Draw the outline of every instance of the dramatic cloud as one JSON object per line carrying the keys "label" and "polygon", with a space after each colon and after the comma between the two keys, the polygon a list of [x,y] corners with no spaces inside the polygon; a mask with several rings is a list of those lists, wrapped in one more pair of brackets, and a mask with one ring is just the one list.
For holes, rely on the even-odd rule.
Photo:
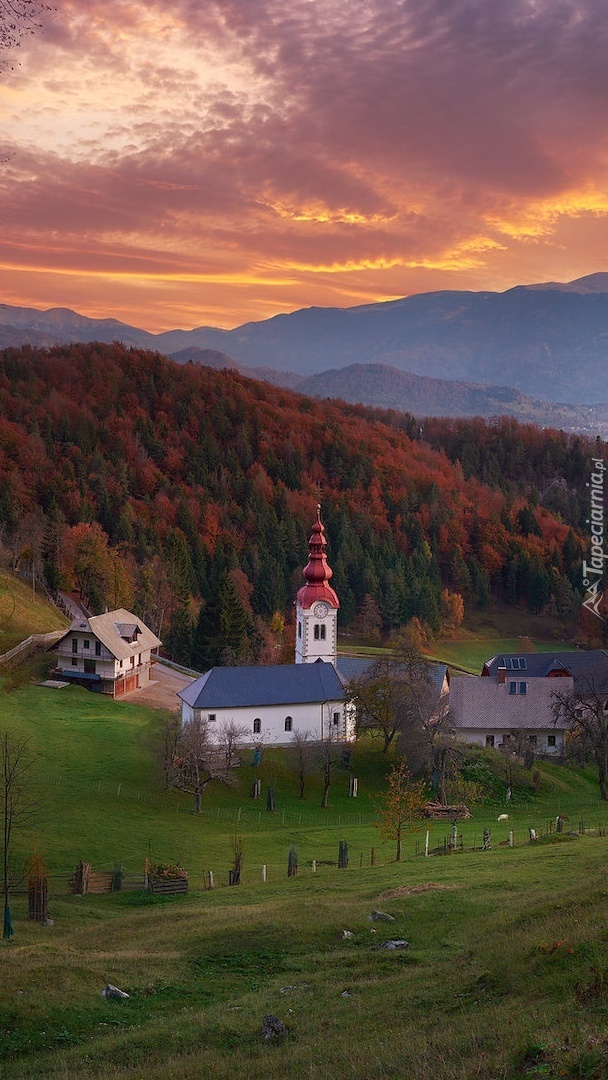
{"label": "dramatic cloud", "polygon": [[205,0],[63,0],[43,31],[21,43],[19,66],[4,70],[0,87],[3,163],[0,175],[0,280],[3,302],[36,306],[69,305],[94,315],[111,314],[151,329],[208,323],[229,325],[310,304],[355,304],[436,288],[504,288],[522,281],[570,278],[606,268],[608,124],[608,24],[600,0],[459,0]]}

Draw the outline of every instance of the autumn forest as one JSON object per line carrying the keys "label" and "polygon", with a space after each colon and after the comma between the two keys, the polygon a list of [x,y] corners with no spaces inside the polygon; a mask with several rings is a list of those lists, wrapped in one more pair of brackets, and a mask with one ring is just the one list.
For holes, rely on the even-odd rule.
{"label": "autumn forest", "polygon": [[227,371],[174,363],[157,354],[111,345],[91,344],[39,349],[27,347],[0,351],[0,553],[5,567],[35,574],[52,589],[76,590],[93,612],[120,606],[135,610],[163,639],[167,655],[200,669],[218,662],[272,662],[288,642],[293,600],[301,579],[316,502],[321,501],[343,628],[382,634],[415,618],[434,632],[469,609],[486,607],[494,601],[572,619],[580,607],[586,488],[591,456],[602,456],[603,444],[577,436],[520,425],[513,421],[417,420],[411,416],[326,400],[315,400]]}

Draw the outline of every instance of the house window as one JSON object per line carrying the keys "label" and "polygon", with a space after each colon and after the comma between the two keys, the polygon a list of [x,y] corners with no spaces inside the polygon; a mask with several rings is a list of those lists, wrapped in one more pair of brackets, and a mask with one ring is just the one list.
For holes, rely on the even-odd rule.
{"label": "house window", "polygon": [[253,722],[253,733],[258,735],[261,731],[261,720],[260,718],[256,718]]}
{"label": "house window", "polygon": [[100,655],[101,657],[101,642],[99,641],[95,641],[95,655],[99,657]]}
{"label": "house window", "polygon": [[326,640],[326,629],[325,625],[315,624],[314,627],[314,640]]}
{"label": "house window", "polygon": [[208,720],[211,724],[212,723],[216,722],[216,714],[211,712],[208,716]]}
{"label": "house window", "polygon": [[556,736],[554,735],[548,735],[547,740],[547,745],[550,747],[555,747],[556,745]]}
{"label": "house window", "polygon": [[333,725],[336,726],[339,724],[340,718],[340,712],[334,712],[333,715]]}
{"label": "house window", "polygon": [[135,666],[135,658],[136,657],[132,656],[130,658],[130,664],[132,667]]}
{"label": "house window", "polygon": [[534,733],[528,737],[529,744],[532,746],[536,746],[537,742],[537,737]]}
{"label": "house window", "polygon": [[78,641],[75,637],[72,640],[72,651],[73,653],[77,653],[78,649]]}
{"label": "house window", "polygon": [[485,745],[489,748],[493,748],[495,745],[495,736],[493,735],[487,735],[485,741]]}
{"label": "house window", "polygon": [[517,683],[514,681],[510,681],[508,685],[509,685],[509,687],[508,691],[510,695],[515,695],[517,692]]}
{"label": "house window", "polygon": [[78,659],[75,657],[73,657],[71,662],[73,667],[77,667],[78,665]]}
{"label": "house window", "polygon": [[87,650],[90,648],[90,642],[88,639],[84,639],[83,642],[83,647],[86,651]]}
{"label": "house window", "polygon": [[291,716],[287,716],[285,719],[284,728],[286,732],[291,732],[293,727],[293,720]]}
{"label": "house window", "polygon": [[525,696],[527,692],[527,683],[523,681],[519,683],[519,691],[520,695],[524,695]]}
{"label": "house window", "polygon": [[95,661],[90,659],[84,659],[84,669],[85,673],[90,674],[96,674],[96,668]]}

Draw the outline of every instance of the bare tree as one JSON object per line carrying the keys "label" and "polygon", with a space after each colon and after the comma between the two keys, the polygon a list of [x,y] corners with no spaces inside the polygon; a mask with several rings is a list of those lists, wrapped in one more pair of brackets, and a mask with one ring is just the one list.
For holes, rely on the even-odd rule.
{"label": "bare tree", "polygon": [[230,782],[230,770],[226,765],[226,758],[224,752],[210,736],[208,721],[196,718],[186,723],[183,727],[177,742],[175,754],[171,763],[170,781],[172,786],[194,795],[195,814],[201,811],[202,795],[211,781]]}
{"label": "bare tree", "polygon": [[432,712],[431,704],[437,696],[432,679],[431,665],[408,634],[404,634],[397,639],[395,652],[379,658],[362,677],[349,683],[349,692],[357,711],[357,726],[359,732],[366,731],[383,739],[383,752],[387,753],[397,734],[413,724],[419,723],[422,716],[429,718]]}
{"label": "bare tree", "polygon": [[330,735],[316,744],[315,758],[318,769],[321,773],[323,782],[323,792],[321,804],[321,808],[328,808],[329,793],[334,770],[340,765],[343,747],[344,744]]}
{"label": "bare tree", "polygon": [[597,765],[600,796],[603,801],[608,801],[608,692],[596,690],[593,680],[589,680],[586,688],[575,695],[560,691],[553,692],[553,724],[565,722],[569,729],[571,742],[583,747],[592,757]]}
{"label": "bare tree", "polygon": [[30,776],[33,763],[33,756],[25,740],[12,735],[5,729],[0,736],[2,760],[2,820],[4,920],[3,937],[8,940],[13,934],[10,906],[10,898],[11,890],[14,886],[14,875],[12,871],[12,843],[15,830],[30,824],[37,810],[37,804],[31,793]]}
{"label": "bare tree", "polygon": [[[40,0],[0,0],[0,49],[11,50],[19,47],[22,40],[40,30],[43,24],[43,17],[54,10],[53,6]],[[0,60],[0,70],[3,65]]]}
{"label": "bare tree", "polygon": [[181,720],[178,712],[171,712],[166,714],[162,729],[162,758],[163,774],[166,787],[173,786],[175,765],[174,763],[178,753],[178,748],[181,732]]}
{"label": "bare tree", "polygon": [[236,751],[238,743],[250,734],[250,728],[245,725],[239,725],[233,720],[224,722],[218,729],[219,743],[223,751],[226,771],[230,769],[238,762]]}
{"label": "bare tree", "polygon": [[288,760],[297,774],[299,783],[299,797],[304,800],[305,796],[306,779],[314,767],[314,749],[310,731],[295,729],[292,734],[291,746],[288,751]]}

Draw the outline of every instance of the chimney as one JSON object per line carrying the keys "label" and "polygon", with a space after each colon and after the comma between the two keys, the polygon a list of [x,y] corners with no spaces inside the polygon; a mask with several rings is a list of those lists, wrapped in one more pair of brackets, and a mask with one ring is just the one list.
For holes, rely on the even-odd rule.
{"label": "chimney", "polygon": [[504,684],[506,679],[506,666],[499,666],[498,671],[498,684]]}

